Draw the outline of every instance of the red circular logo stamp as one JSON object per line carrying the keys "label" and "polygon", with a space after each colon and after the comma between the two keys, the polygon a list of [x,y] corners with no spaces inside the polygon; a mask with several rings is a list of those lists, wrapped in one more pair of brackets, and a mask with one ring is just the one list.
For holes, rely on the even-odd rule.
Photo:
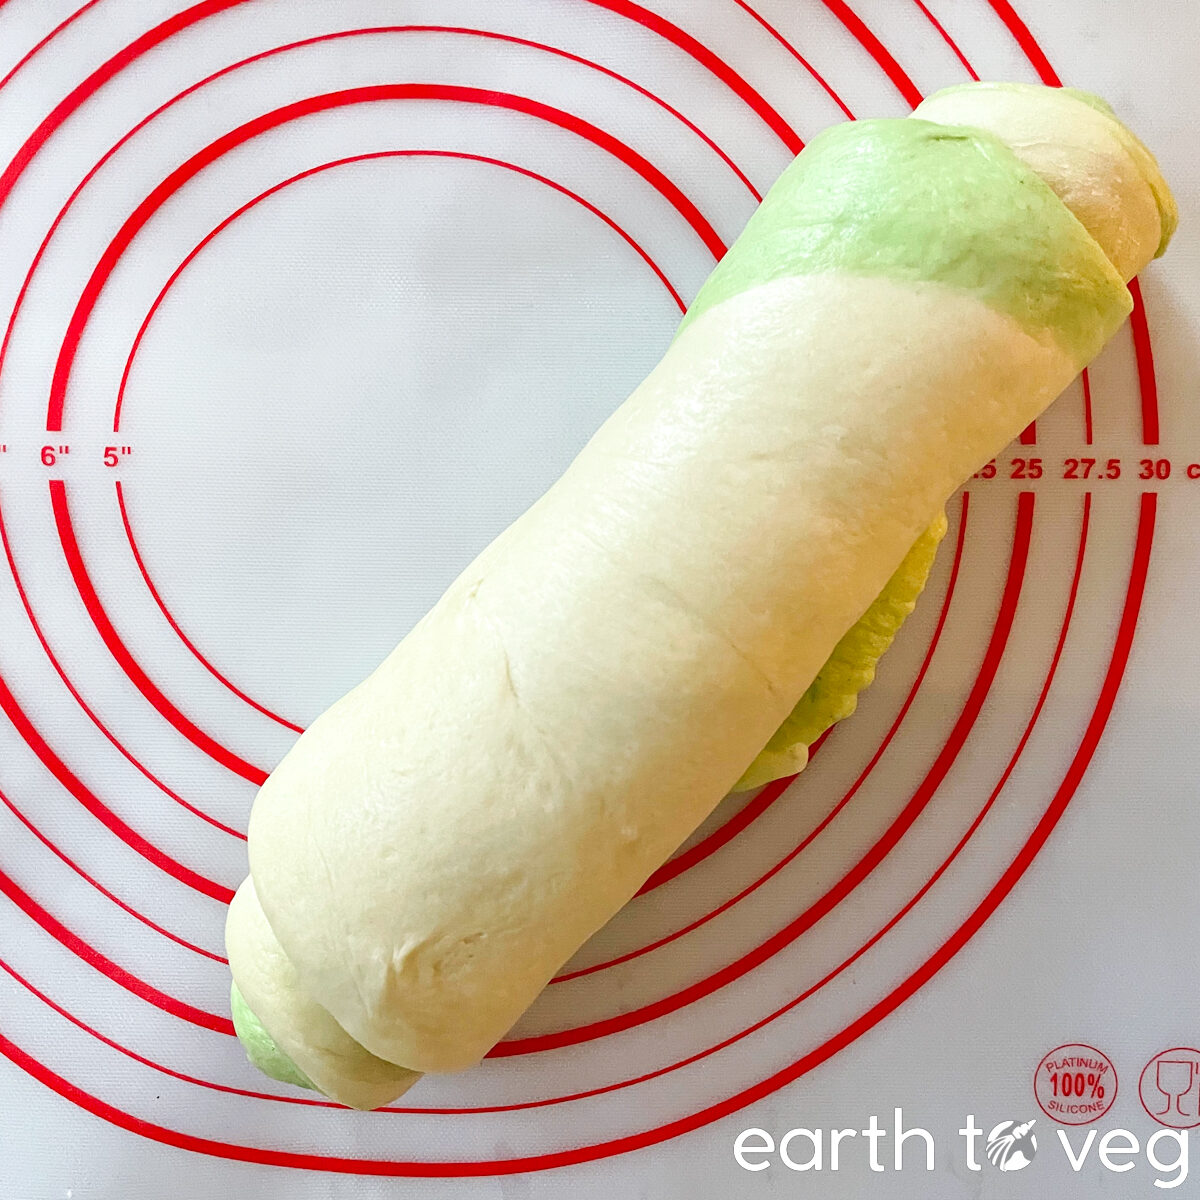
{"label": "red circular logo stamp", "polygon": [[1090,1125],[1108,1112],[1115,1100],[1118,1086],[1115,1068],[1108,1056],[1094,1047],[1085,1044],[1075,1043],[1059,1046],[1045,1055],[1035,1071],[1034,1084],[1035,1097],[1042,1111],[1055,1122],[1066,1125]]}
{"label": "red circular logo stamp", "polygon": [[1139,1097],[1146,1112],[1162,1125],[1178,1129],[1187,1129],[1200,1125],[1200,1051],[1186,1047],[1177,1047],[1158,1053],[1143,1069],[1139,1082]]}

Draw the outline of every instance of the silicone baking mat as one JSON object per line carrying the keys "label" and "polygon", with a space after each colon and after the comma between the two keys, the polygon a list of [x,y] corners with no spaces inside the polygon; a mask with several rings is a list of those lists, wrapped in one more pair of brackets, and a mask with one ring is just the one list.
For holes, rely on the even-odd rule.
{"label": "silicone baking mat", "polygon": [[[1195,426],[1194,167],[1188,152],[1197,97],[1188,6],[986,0],[306,0],[1,0],[0,7],[0,1029],[0,1200],[58,1197],[591,1196],[919,1196],[1155,1194],[1177,1149],[1153,1133],[1192,1122],[1200,1089],[1195,812],[1195,514],[1200,456]],[[904,115],[926,92],[969,78],[1060,79],[1106,94],[1159,153],[1185,209],[1180,241],[1135,291],[1135,315],[1080,383],[950,503],[951,527],[928,591],[854,718],[830,735],[798,781],[731,798],[566,969],[481,1069],[426,1081],[386,1113],[353,1114],[257,1075],[230,1034],[223,908],[245,871],[244,827],[256,786],[312,718],[376,664],[472,555],[536,497],[663,352],[683,308],[781,169],[816,131],[848,116]],[[1077,1153],[1089,1127],[1135,1135],[1126,1175],[1091,1153],[1076,1170],[1055,1131],[1063,1124]],[[794,1126],[827,1132],[819,1164],[805,1139],[735,1158],[735,1139],[755,1127],[777,1143]],[[1037,1144],[995,1166],[983,1146],[1033,1118]],[[875,1171],[862,1132],[832,1159],[827,1130],[865,1127],[874,1114],[884,1130]],[[936,1144],[932,1176],[918,1134],[893,1161],[895,1109]],[[981,1126],[977,1171],[966,1160],[966,1117]]]}

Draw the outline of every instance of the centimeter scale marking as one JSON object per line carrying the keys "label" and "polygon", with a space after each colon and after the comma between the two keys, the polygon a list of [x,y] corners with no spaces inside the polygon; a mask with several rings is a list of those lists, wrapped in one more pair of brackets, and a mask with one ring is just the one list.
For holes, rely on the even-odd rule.
{"label": "centimeter scale marking", "polygon": [[1055,472],[1064,480],[1117,480],[1126,474],[1140,481],[1163,481],[1184,476],[1190,480],[1200,480],[1200,462],[1177,463],[1166,457],[1148,457],[1126,460],[1119,457],[1076,456],[1052,461],[1043,456],[1014,457],[1004,466],[994,458],[972,476],[972,480],[988,480],[1000,477],[1029,481],[1053,477]]}

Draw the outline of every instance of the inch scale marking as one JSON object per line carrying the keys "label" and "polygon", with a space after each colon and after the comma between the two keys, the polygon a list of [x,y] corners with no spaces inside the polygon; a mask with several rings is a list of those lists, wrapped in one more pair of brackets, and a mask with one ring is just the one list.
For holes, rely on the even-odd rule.
{"label": "inch scale marking", "polygon": [[[61,460],[72,454],[72,443],[48,443],[41,445],[38,452],[41,465],[50,468],[61,465]],[[133,454],[133,446],[126,445],[106,445],[93,452],[106,468],[112,469],[118,467],[122,461]],[[7,443],[0,443],[0,454],[8,454],[9,448]],[[91,452],[87,456],[91,461]]]}

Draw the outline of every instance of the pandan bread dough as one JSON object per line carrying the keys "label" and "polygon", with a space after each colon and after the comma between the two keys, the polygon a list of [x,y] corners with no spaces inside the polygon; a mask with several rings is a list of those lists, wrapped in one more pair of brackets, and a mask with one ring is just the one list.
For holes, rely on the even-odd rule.
{"label": "pandan bread dough", "polygon": [[[1115,331],[1132,304],[1123,281],[1162,248],[1174,216],[1150,155],[1101,106],[1061,92],[981,87],[930,98],[916,119],[860,122],[826,131],[790,166],[698,296],[661,364],[595,435],[561,479],[471,564],[386,661],[304,733],[259,793],[250,823],[251,876],[231,908],[226,940],[235,982],[276,1049],[257,1044],[260,1057],[281,1053],[326,1094],[364,1108],[384,1103],[424,1072],[469,1067],[507,1031],[562,963],[633,894],[762,754],[785,752],[845,708],[919,586],[902,565],[935,526],[948,495],[1045,408]],[[1061,155],[1043,154],[1023,133],[1009,146],[1013,107]],[[1110,220],[1078,199],[1103,193],[1131,217]]]}
{"label": "pandan bread dough", "polygon": [[249,878],[237,889],[227,917],[226,940],[231,966],[236,960],[232,997],[235,1029],[253,1063],[273,1078],[318,1090],[333,1098],[359,1108],[376,1108],[401,1095],[420,1075],[370,1055],[341,1028],[328,1013],[306,995],[291,964],[278,943],[256,898],[253,881]]}
{"label": "pandan bread dough", "polygon": [[850,716],[856,710],[859,693],[873,682],[878,661],[891,645],[905,619],[911,614],[927,581],[940,542],[946,533],[947,521],[943,512],[913,545],[891,579],[866,612],[842,638],[795,708],[736,784],[735,791],[754,788],[799,771],[807,764],[808,748],[830,726]]}
{"label": "pandan bread dough", "polygon": [[1121,123],[1102,98],[1074,89],[1049,89],[1030,84],[990,83],[951,87],[929,97],[913,112],[916,117],[948,125],[977,127],[999,135],[1020,159],[1046,181],[1106,252],[1122,279],[1129,280],[1145,265],[1145,249],[1153,244],[1156,256],[1165,250],[1179,220],[1175,202],[1149,150]]}
{"label": "pandan bread dough", "polygon": [[246,1002],[236,984],[231,984],[230,995],[231,1014],[236,1035],[244,1048],[248,1058],[258,1069],[269,1077],[285,1083],[316,1091],[314,1085],[281,1049],[264,1027]]}
{"label": "pandan bread dough", "polygon": [[[859,692],[872,682],[877,662],[891,644],[924,587],[940,541],[947,529],[944,513],[920,536],[880,595],[840,642],[791,714],[735,786],[735,790],[750,789],[799,771],[807,764],[808,747],[833,724],[853,714]],[[273,1079],[303,1087],[316,1088],[270,1035],[234,984],[231,990],[231,1005],[235,1030],[254,1066]],[[328,1093],[358,1107],[370,1107],[375,1086],[382,1086],[384,1104],[419,1079],[419,1075],[376,1062],[374,1078],[366,1085],[348,1080],[344,1071],[325,1085]],[[269,962],[276,948],[260,943],[240,952],[256,963]],[[274,941],[259,908],[254,909],[260,937]],[[263,1011],[273,1011],[270,998],[258,998]],[[236,931],[246,927],[232,916],[230,928]],[[309,1030],[315,1017],[324,1023],[321,1014],[309,1014]],[[242,889],[253,886],[248,879]]]}

